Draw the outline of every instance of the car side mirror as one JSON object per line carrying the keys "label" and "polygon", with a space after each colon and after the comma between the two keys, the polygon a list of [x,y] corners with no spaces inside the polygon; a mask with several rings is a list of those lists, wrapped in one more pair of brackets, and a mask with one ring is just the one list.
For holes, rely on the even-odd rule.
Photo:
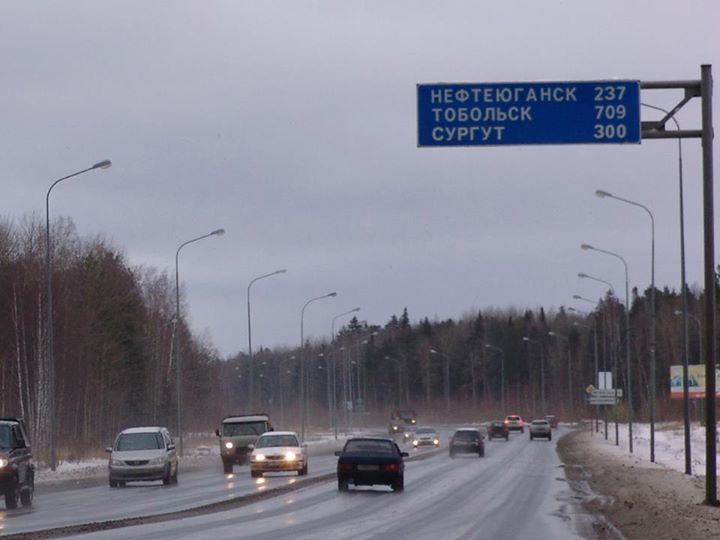
{"label": "car side mirror", "polygon": [[169,444],[167,447],[168,450],[175,450],[176,446],[173,444]]}
{"label": "car side mirror", "polygon": [[301,448],[307,448],[308,444],[307,446],[307,443],[302,443],[301,446]]}
{"label": "car side mirror", "polygon": [[215,431],[215,435],[218,437],[222,436],[220,434],[220,433],[219,429],[216,429]]}
{"label": "car side mirror", "polygon": [[338,457],[341,456],[342,452],[343,451],[336,451],[335,450],[334,455]]}
{"label": "car side mirror", "polygon": [[106,447],[105,450],[107,453],[111,453],[112,451],[112,447]]}
{"label": "car side mirror", "polygon": [[255,447],[255,445],[253,444],[248,444],[247,447],[248,449],[253,450]]}
{"label": "car side mirror", "polygon": [[408,457],[409,455],[409,453],[407,452],[402,452],[399,454],[403,457]]}

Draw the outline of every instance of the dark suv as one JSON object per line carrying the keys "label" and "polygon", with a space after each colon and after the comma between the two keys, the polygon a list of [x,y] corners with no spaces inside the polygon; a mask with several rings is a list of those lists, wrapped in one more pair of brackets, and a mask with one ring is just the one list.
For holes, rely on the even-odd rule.
{"label": "dark suv", "polygon": [[393,412],[391,418],[389,429],[389,434],[401,434],[404,432],[406,427],[414,427],[417,423],[417,415],[413,409],[401,409]]}
{"label": "dark suv", "polygon": [[480,457],[484,457],[485,453],[484,445],[483,441],[484,437],[478,429],[472,428],[460,428],[454,433],[449,442],[449,457],[454,458],[457,453],[467,453],[476,454]]}
{"label": "dark suv", "polygon": [[491,421],[487,429],[488,439],[491,440],[495,438],[504,438],[506,441],[509,440],[509,430],[507,425],[502,421]]}
{"label": "dark suv", "polygon": [[6,509],[16,509],[20,500],[22,506],[30,506],[33,500],[34,488],[34,467],[29,440],[27,436],[24,423],[22,418],[0,418],[0,491],[4,496]]}

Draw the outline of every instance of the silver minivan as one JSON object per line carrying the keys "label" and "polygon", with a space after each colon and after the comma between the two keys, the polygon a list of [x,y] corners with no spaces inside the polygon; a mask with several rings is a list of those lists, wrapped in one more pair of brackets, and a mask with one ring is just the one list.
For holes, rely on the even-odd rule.
{"label": "silver minivan", "polygon": [[109,487],[124,487],[128,481],[149,481],[162,480],[165,485],[177,483],[178,473],[178,461],[175,446],[167,428],[162,427],[135,427],[124,430],[118,434],[112,447],[107,447],[106,451],[110,453],[109,466]]}

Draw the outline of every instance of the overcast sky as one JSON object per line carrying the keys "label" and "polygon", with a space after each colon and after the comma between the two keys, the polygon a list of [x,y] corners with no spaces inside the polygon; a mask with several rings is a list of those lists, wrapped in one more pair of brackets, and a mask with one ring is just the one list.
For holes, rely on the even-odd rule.
{"label": "overcast sky", "polygon": [[[2,216],[17,221],[31,212],[44,217],[44,195],[52,180],[109,158],[114,166],[62,184],[52,192],[52,214],[72,217],[81,235],[103,235],[126,254],[129,263],[174,272],[174,254],[180,243],[223,226],[227,234],[189,245],[181,252],[180,271],[193,330],[208,337],[223,356],[247,349],[246,289],[250,279],[283,267],[289,272],[254,283],[252,290],[253,347],[299,344],[301,306],[309,299],[336,290],[339,296],[312,304],[305,312],[305,336],[329,338],[332,317],[357,306],[368,323],[383,324],[407,305],[411,319],[457,317],[485,307],[591,307],[571,300],[574,293],[596,299],[605,292],[600,284],[576,278],[580,271],[610,280],[620,292],[625,281],[621,263],[611,257],[579,249],[583,241],[626,256],[632,286],[647,287],[650,281],[650,237],[648,216],[638,209],[593,195],[598,187],[649,206],[656,218],[657,286],[680,287],[677,140],[648,140],[639,145],[417,148],[416,84],[435,82],[499,82],[621,79],[652,80],[699,79],[701,63],[714,64],[714,77],[720,81],[720,5],[715,1],[388,1],[72,1],[3,2],[0,16]],[[702,285],[701,153],[699,139],[684,140],[688,281]],[[642,91],[642,101],[670,109],[683,97],[678,91]],[[677,117],[684,129],[700,128],[699,100],[693,100]],[[642,120],[658,119],[657,113],[643,108]]]}

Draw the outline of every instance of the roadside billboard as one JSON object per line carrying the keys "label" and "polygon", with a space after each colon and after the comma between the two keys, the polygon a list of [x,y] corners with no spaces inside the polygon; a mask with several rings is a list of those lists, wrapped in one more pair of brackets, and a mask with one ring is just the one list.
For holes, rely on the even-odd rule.
{"label": "roadside billboard", "polygon": [[[705,365],[701,364],[688,365],[688,394],[690,399],[701,399],[705,398]],[[670,367],[670,390],[672,399],[683,399],[683,365],[674,365]],[[720,397],[720,369],[716,369],[715,379],[716,391],[716,396]]]}

